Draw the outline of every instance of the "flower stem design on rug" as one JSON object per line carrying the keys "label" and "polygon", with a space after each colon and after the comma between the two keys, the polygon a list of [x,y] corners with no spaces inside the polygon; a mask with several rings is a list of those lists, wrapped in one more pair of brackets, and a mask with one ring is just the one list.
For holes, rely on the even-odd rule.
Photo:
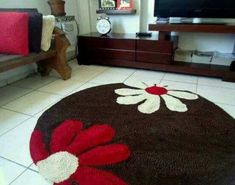
{"label": "flower stem design on rug", "polygon": [[116,99],[117,104],[126,105],[132,105],[136,104],[141,103],[138,107],[138,110],[142,113],[147,114],[151,114],[159,110],[160,108],[160,104],[161,98],[163,99],[167,108],[172,111],[181,112],[185,112],[188,110],[187,106],[178,99],[177,98],[189,100],[193,100],[198,99],[198,95],[188,92],[168,89],[168,87],[166,86],[155,85],[149,86],[147,84],[143,83],[139,83],[137,84],[133,84],[132,88],[125,88],[117,89],[116,88],[115,93],[121,96]]}
{"label": "flower stem design on rug", "polygon": [[105,124],[92,126],[86,129],[83,128],[83,123],[76,120],[66,120],[56,128],[52,132],[49,149],[48,149],[43,140],[43,133],[39,130],[34,130],[31,137],[30,144],[30,150],[33,161],[38,167],[41,174],[49,181],[54,183],[54,185],[71,185],[75,184],[84,185],[128,185],[121,179],[110,172],[96,168],[102,166],[115,164],[124,161],[130,157],[130,151],[127,145],[121,144],[106,144],[111,142],[115,135],[115,130],[110,126]]}

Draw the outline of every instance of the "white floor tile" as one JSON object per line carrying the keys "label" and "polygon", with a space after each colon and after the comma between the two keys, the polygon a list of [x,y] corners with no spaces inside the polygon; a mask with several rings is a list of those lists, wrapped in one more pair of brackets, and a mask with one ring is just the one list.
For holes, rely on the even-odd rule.
{"label": "white floor tile", "polygon": [[80,65],[78,63],[76,59],[73,60],[68,63],[71,68],[72,68],[72,72],[76,71],[76,70],[80,69]]}
{"label": "white floor tile", "polygon": [[227,105],[225,104],[215,103],[220,107],[235,119],[235,106]]}
{"label": "white floor tile", "polygon": [[23,114],[22,114],[7,110],[3,109],[0,108],[0,136],[4,133],[20,124],[21,123],[25,120],[31,117]]}
{"label": "white floor tile", "polygon": [[124,82],[129,76],[129,74],[116,73],[110,72],[106,72],[106,71],[102,73],[91,80],[88,82],[100,84],[105,84],[120,83]]}
{"label": "white floor tile", "polygon": [[0,184],[3,185],[7,185],[9,184],[23,172],[26,168],[23,167],[7,160],[0,158]]}
{"label": "white floor tile", "polygon": [[75,71],[72,74],[72,75],[71,79],[74,80],[81,82],[86,82],[92,79],[101,73],[103,72],[94,71],[90,70],[79,69]]}
{"label": "white floor tile", "polygon": [[103,84],[97,84],[88,82],[86,83],[80,87],[76,89],[72,92],[71,91],[70,95],[77,92],[84,90],[89,88],[99,86]]}
{"label": "white floor tile", "polygon": [[66,95],[71,92],[75,89],[79,87],[84,84],[84,82],[80,82],[75,80],[70,79],[65,81],[61,80],[58,80],[51,83],[37,90],[39,90],[40,91],[52,93],[64,96],[65,95]]}
{"label": "white floor tile", "polygon": [[36,118],[31,118],[12,130],[8,132],[0,137],[0,144],[1,148],[0,152],[0,156],[16,162],[25,166],[29,166],[32,162],[30,155],[29,148],[29,143],[31,135],[32,132],[36,124],[37,120]]}
{"label": "white floor tile", "polygon": [[157,80],[161,80],[164,76],[167,73],[158,71],[142,70],[137,70],[131,77],[143,79],[148,79]]}
{"label": "white floor tile", "polygon": [[164,80],[162,81],[161,81],[160,85],[167,85],[168,87],[168,89],[177,90],[183,90],[190,91],[196,93],[197,91],[197,85],[192,83],[186,83],[171,81]]}
{"label": "white floor tile", "polygon": [[189,83],[197,83],[198,78],[197,76],[189,75],[180,74],[172,73],[168,73],[164,76],[163,80],[166,80],[175,81]]}
{"label": "white floor tile", "polygon": [[12,84],[14,86],[26,88],[37,89],[54,81],[58,79],[58,78],[47,76],[43,77],[39,75],[41,74],[35,74],[27,78],[16,82]]}
{"label": "white floor tile", "polygon": [[145,83],[149,85],[159,84],[161,80],[165,74],[164,72],[151,71],[145,70],[138,70],[128,78],[125,82],[125,84],[132,85],[130,84],[141,82]]}
{"label": "white floor tile", "polygon": [[54,95],[42,92],[35,91],[22,97],[5,105],[4,107],[11,110],[23,113],[28,115],[32,115],[32,116],[36,114],[44,109],[49,105],[50,105],[62,98],[58,95]]}
{"label": "white floor tile", "polygon": [[137,70],[135,69],[128,68],[118,67],[111,67],[111,68],[106,70],[105,72],[114,73],[115,74],[117,73],[122,74],[131,75]]}
{"label": "white floor tile", "polygon": [[199,85],[206,85],[210,86],[221,87],[235,89],[235,83],[222,81],[221,79],[215,78],[203,77],[199,77],[198,82]]}
{"label": "white floor tile", "polygon": [[110,68],[111,67],[106,66],[92,65],[79,65],[79,69],[88,70],[89,71],[104,72],[106,70]]}
{"label": "white floor tile", "polygon": [[226,104],[231,105],[235,105],[235,90],[231,89],[222,88],[220,87],[216,87],[208,86],[198,85],[198,88],[197,93],[200,95],[213,102]]}
{"label": "white floor tile", "polygon": [[0,89],[0,106],[2,106],[22,96],[32,91],[31,89],[19,88],[20,87],[6,86],[1,88]]}
{"label": "white floor tile", "polygon": [[10,185],[52,185],[52,183],[50,183],[47,181],[39,174],[30,170],[28,170],[25,172]]}

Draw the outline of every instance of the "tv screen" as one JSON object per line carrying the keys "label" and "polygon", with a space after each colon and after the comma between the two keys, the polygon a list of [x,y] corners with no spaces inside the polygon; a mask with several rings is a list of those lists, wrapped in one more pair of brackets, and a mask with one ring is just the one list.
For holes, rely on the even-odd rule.
{"label": "tv screen", "polygon": [[157,17],[165,18],[174,17],[179,17],[200,18],[235,18],[235,0],[155,0],[155,5],[154,16]]}

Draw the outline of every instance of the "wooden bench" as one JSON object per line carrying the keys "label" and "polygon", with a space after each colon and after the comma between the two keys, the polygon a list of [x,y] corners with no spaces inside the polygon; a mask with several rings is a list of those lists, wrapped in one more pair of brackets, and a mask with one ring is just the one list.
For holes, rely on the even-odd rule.
{"label": "wooden bench", "polygon": [[64,32],[55,27],[54,32],[54,38],[52,44],[52,48],[48,51],[46,52],[42,51],[39,53],[31,53],[27,56],[26,57],[17,55],[0,55],[0,72],[4,72],[15,68],[23,66],[28,64],[37,63],[38,67],[38,71],[42,76],[49,75],[50,71],[54,69],[59,73],[63,80],[68,80],[71,76],[71,71],[72,71],[70,67],[67,63],[66,56],[66,50],[70,44],[68,40],[65,36]]}

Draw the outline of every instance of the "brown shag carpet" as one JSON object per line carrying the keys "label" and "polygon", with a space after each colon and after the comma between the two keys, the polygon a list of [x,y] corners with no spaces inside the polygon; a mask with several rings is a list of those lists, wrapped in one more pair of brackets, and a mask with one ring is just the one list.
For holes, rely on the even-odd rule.
{"label": "brown shag carpet", "polygon": [[[65,98],[46,111],[39,119],[35,129],[41,131],[46,148],[50,151],[51,136],[53,132],[60,124],[66,120],[80,120],[84,125],[85,130],[97,124],[106,124],[111,126],[116,132],[115,137],[108,143],[118,143],[125,144],[130,149],[130,155],[124,160],[108,165],[96,165],[95,168],[110,172],[127,184],[130,185],[235,185],[235,120],[220,108],[202,97],[192,100],[181,98],[177,98],[187,106],[188,111],[172,111],[168,109],[162,97],[160,100],[160,109],[147,114],[137,110],[140,103],[129,105],[120,104],[116,102],[121,93],[115,93],[115,90],[123,88],[131,88],[123,84],[113,84],[95,87],[76,93]],[[79,181],[75,178],[65,183],[73,185],[90,185],[85,179]],[[153,94],[156,89],[152,88],[147,91]],[[114,182],[104,184],[106,185],[119,185]],[[160,95],[165,93],[164,89],[160,89]],[[92,185],[100,185],[98,181],[96,184],[89,183]]]}

